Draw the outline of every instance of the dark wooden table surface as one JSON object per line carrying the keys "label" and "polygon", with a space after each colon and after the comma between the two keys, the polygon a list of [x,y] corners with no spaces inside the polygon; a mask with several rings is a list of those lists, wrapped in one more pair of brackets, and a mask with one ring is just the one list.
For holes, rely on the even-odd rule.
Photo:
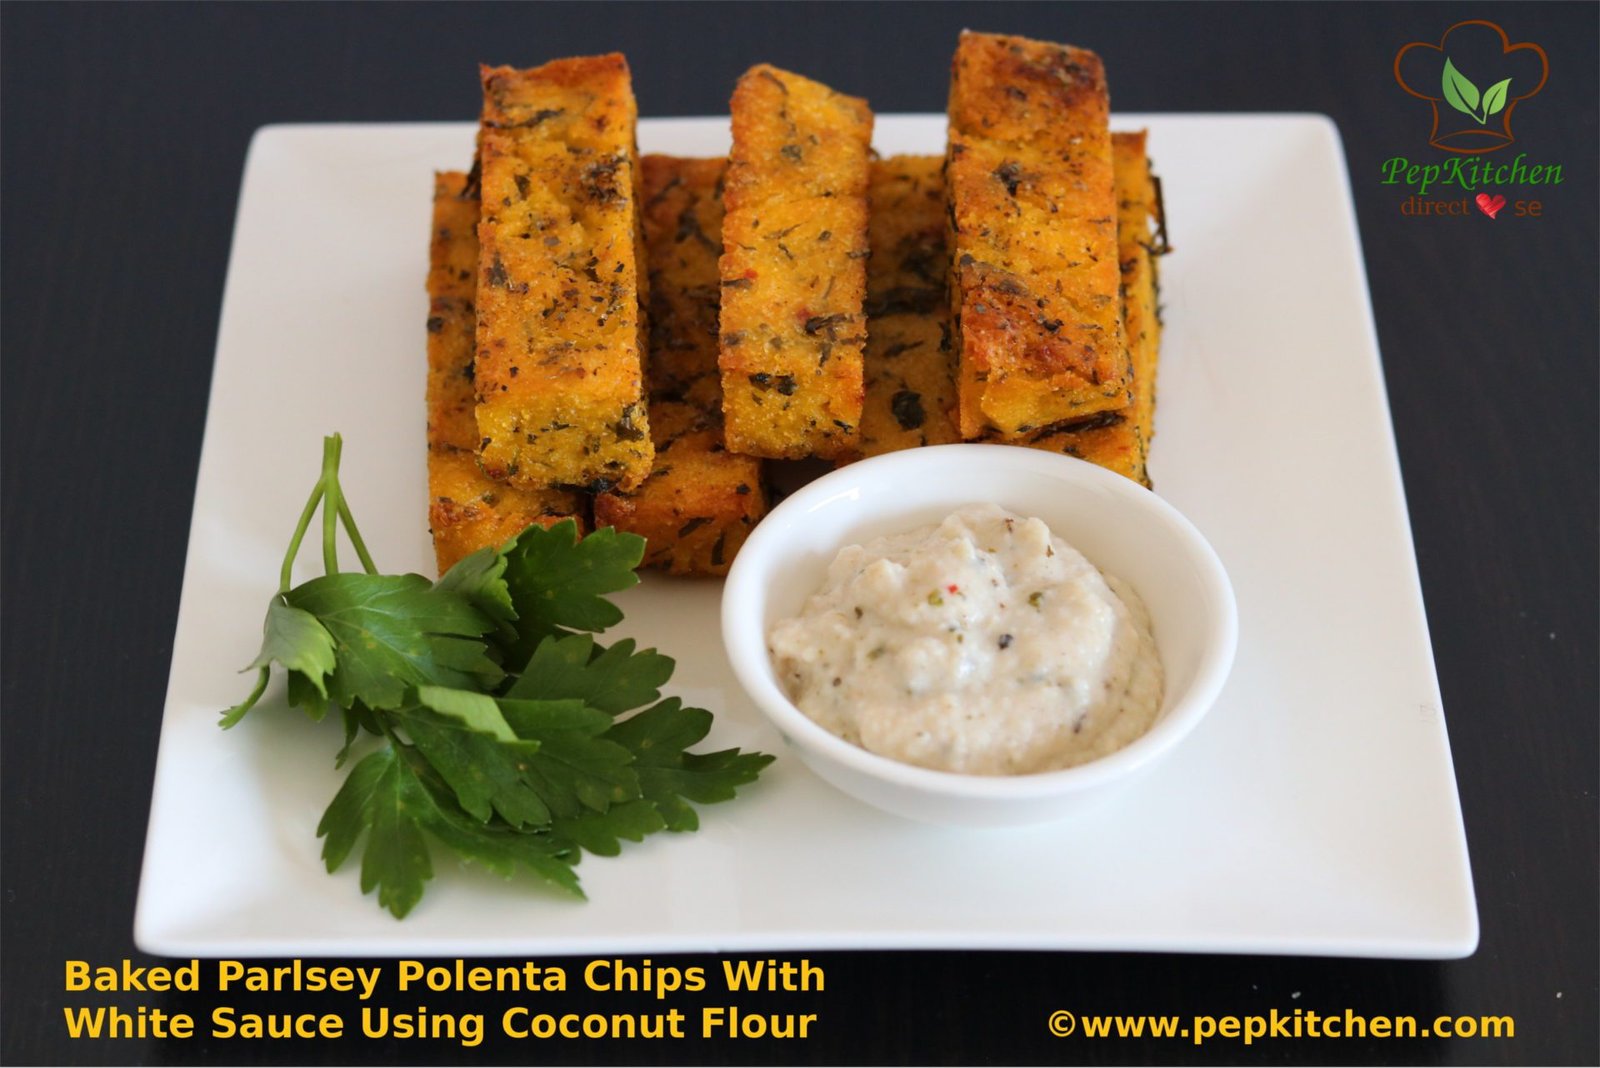
{"label": "dark wooden table surface", "polygon": [[[591,1061],[596,1062],[1597,1062],[1597,424],[1596,7],[1592,5],[696,6],[10,5],[0,9],[3,161],[3,923],[1,1057],[6,1063]],[[826,953],[827,992],[760,1003],[820,1012],[825,1023],[807,1043],[567,1045],[376,1043],[69,1042],[62,1018],[64,960],[132,957],[132,915],[230,232],[246,145],[265,122],[467,120],[476,114],[474,65],[621,49],[629,55],[645,115],[722,113],[736,73],[758,59],[792,67],[868,98],[879,111],[941,111],[954,36],[965,24],[1085,44],[1104,54],[1121,111],[1323,111],[1338,120],[1349,162],[1481,910],[1482,946],[1469,960],[1440,963],[1058,953]],[[1382,159],[1427,155],[1425,106],[1401,93],[1390,72],[1396,49],[1466,18],[1490,18],[1549,52],[1550,84],[1516,113],[1517,150],[1564,166],[1564,182],[1534,191],[1545,207],[1539,220],[1417,220],[1400,216],[1401,191],[1378,182]],[[1514,1040],[1162,1042],[1051,1040],[1043,1020],[1057,1006],[1090,1012],[1250,1014],[1301,1007],[1380,1014],[1514,1016]],[[304,996],[255,1006],[284,1012],[322,1004]],[[573,995],[545,1007],[622,1010]],[[166,1006],[209,1011],[205,995]]]}

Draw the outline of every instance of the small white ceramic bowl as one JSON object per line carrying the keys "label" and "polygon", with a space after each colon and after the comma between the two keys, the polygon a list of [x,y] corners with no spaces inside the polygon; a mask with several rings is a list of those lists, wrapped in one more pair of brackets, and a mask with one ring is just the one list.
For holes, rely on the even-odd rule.
{"label": "small white ceramic bowl", "polygon": [[[1195,527],[1161,498],[1121,476],[1075,458],[1030,449],[995,445],[950,445],[902,451],[863,461],[823,476],[785,500],[766,516],[741,548],[724,587],[722,631],[730,661],[743,688],[809,768],[839,789],[884,810],[924,822],[963,825],[1026,824],[1056,819],[1107,792],[1175,747],[1212,705],[1231,668],[1237,639],[1237,612],[1231,585],[1217,556]],[[1037,517],[1099,567],[1132,584],[1148,608],[1166,677],[1162,709],[1150,732],[1120,751],[1070,769],[1017,776],[975,776],[918,768],[869,752],[828,732],[801,712],[784,693],[771,661],[765,636],[777,621],[796,615],[824,580],[828,565],[841,547],[939,521],[960,506],[991,501],[1023,517]]]}

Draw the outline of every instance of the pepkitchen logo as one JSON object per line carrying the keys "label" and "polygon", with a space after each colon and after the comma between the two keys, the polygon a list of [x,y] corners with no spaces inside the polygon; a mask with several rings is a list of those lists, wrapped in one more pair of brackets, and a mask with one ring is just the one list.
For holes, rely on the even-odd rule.
{"label": "pepkitchen logo", "polygon": [[1484,20],[1469,20],[1448,28],[1438,43],[1412,42],[1403,46],[1394,57],[1394,75],[1402,90],[1429,103],[1433,118],[1428,145],[1445,151],[1464,154],[1480,154],[1500,150],[1515,141],[1510,124],[1517,104],[1539,94],[1548,78],[1548,57],[1539,45],[1529,42],[1513,44],[1501,26]]}
{"label": "pepkitchen logo", "polygon": [[[1416,41],[1403,45],[1394,57],[1393,72],[1398,85],[1411,96],[1427,102],[1431,120],[1427,145],[1447,155],[1419,161],[1397,155],[1382,163],[1383,184],[1404,184],[1413,194],[1402,206],[1402,215],[1470,215],[1473,208],[1493,220],[1508,203],[1502,187],[1556,185],[1562,181],[1560,164],[1530,163],[1526,152],[1511,157],[1487,157],[1515,143],[1511,120],[1519,105],[1541,93],[1550,74],[1545,49],[1532,42],[1515,43],[1499,25],[1485,20],[1467,20],[1449,27],[1436,43]],[[1540,216],[1542,204],[1524,199],[1511,204],[1513,216]],[[1441,201],[1421,199],[1432,190],[1476,193],[1476,197]]]}

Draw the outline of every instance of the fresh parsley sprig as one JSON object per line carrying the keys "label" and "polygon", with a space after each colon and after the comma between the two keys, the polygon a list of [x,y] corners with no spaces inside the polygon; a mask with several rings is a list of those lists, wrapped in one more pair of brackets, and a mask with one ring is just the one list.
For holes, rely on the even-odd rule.
{"label": "fresh parsley sprig", "polygon": [[[377,738],[377,747],[357,761],[318,824],[326,867],[334,872],[361,846],[361,887],[399,919],[416,906],[432,873],[435,844],[507,877],[524,868],[563,892],[583,897],[574,868],[583,851],[609,856],[659,830],[696,830],[696,804],[729,800],[774,758],[733,749],[708,754],[687,751],[710,731],[712,714],[660,695],[675,666],[670,658],[625,639],[607,648],[592,637],[623,618],[606,596],[636,584],[644,539],[607,528],[580,538],[572,520],[547,529],[532,525],[500,549],[483,549],[461,560],[435,583],[419,575],[381,575],[364,545],[339,482],[340,437],[325,438],[321,473],[294,530],[264,622],[255,686],[245,700],[223,713],[221,727],[232,728],[259,702],[276,663],[286,675],[287,701],[319,720],[337,706],[345,720],[345,744],[335,759],[342,767],[362,737]],[[320,507],[324,575],[291,587],[293,565]],[[341,526],[360,560],[361,572],[340,572],[337,541]]]}

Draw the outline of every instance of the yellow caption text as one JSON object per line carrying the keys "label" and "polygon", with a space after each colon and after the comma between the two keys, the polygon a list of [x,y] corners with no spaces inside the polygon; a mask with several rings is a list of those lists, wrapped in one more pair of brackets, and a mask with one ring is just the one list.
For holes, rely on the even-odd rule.
{"label": "yellow caption text", "polygon": [[396,1009],[378,1001],[425,994],[537,994],[584,990],[595,994],[648,993],[661,1002],[680,993],[746,994],[825,991],[824,970],[807,960],[723,960],[718,968],[678,967],[608,958],[577,965],[552,965],[529,961],[491,966],[404,960],[391,965],[322,966],[295,960],[283,965],[259,966],[234,960],[192,961],[174,966],[95,965],[78,959],[65,962],[65,992],[132,994],[182,992],[243,995],[329,992],[348,995],[360,1005],[356,1012],[290,1013],[248,1011],[226,1004],[213,1007],[201,1023],[192,1014],[146,1005],[66,1005],[64,1010],[66,1030],[73,1039],[187,1039],[199,1034],[212,1039],[336,1039],[345,1038],[454,1040],[470,1048],[482,1043],[491,1023],[508,1039],[658,1039],[662,1038],[805,1039],[816,1031],[818,1013],[754,1013],[731,1003],[684,1007],[662,1004],[656,1012],[591,1012],[545,1011],[521,998],[482,1012],[438,1012],[421,1003]]}

